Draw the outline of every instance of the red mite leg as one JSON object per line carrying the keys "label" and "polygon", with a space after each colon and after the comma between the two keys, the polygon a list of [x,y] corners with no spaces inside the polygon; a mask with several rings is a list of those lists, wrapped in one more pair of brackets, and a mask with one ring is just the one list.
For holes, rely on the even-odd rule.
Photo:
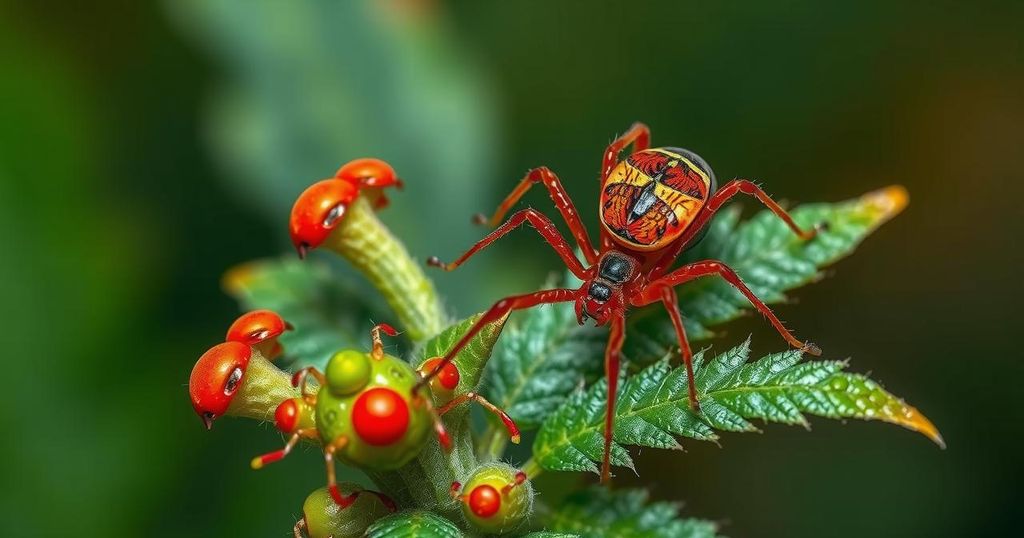
{"label": "red mite leg", "polygon": [[504,216],[535,183],[541,183],[546,187],[552,200],[570,229],[587,262],[592,265],[597,259],[597,253],[594,249],[587,232],[571,199],[565,191],[557,175],[546,167],[538,167],[529,171],[516,187],[499,206],[495,213],[488,219],[480,213],[474,217],[474,221],[479,224],[486,224],[492,227],[497,226]]}
{"label": "red mite leg", "polygon": [[289,454],[294,447],[303,436],[309,436],[317,434],[315,430],[309,430],[301,429],[296,431],[289,439],[283,448],[254,458],[251,462],[252,469],[260,469],[265,465],[279,461]]}
{"label": "red mite leg", "polygon": [[449,437],[438,412],[433,405],[431,397],[418,394],[417,391],[419,384],[413,387],[414,401],[415,405],[425,405],[429,414],[430,414],[437,438],[441,446],[446,452],[451,451],[452,447],[451,439]]}
{"label": "red mite leg", "polygon": [[604,448],[601,475],[601,483],[608,483],[610,478],[610,467],[611,449],[614,427],[614,414],[617,396],[617,389],[620,367],[620,352],[625,337],[624,318],[621,314],[612,317],[609,338],[606,350],[605,361],[605,371],[608,382],[607,389],[607,399],[604,438]]}
{"label": "red mite leg", "polygon": [[348,507],[355,502],[359,495],[363,493],[370,493],[375,495],[393,512],[397,510],[397,506],[391,498],[384,494],[376,491],[359,489],[347,495],[343,495],[337,486],[334,463],[334,454],[348,443],[348,439],[343,436],[339,436],[325,447],[324,453],[328,482],[327,486],[332,499],[343,509]]}
{"label": "red mite leg", "polygon": [[448,352],[437,364],[432,371],[421,379],[412,389],[415,394],[441,372],[441,371],[476,335],[484,327],[488,324],[502,318],[511,311],[523,309],[542,304],[565,302],[573,300],[577,290],[567,289],[551,289],[523,295],[508,297],[500,300],[484,313],[478,320]]}
{"label": "red mite leg", "polygon": [[684,247],[709,221],[714,214],[728,201],[737,194],[741,193],[754,196],[785,223],[800,238],[806,240],[812,239],[817,235],[818,227],[806,231],[797,225],[790,215],[768,195],[754,183],[748,180],[733,180],[725,185],[711,196],[694,221],[657,262],[650,272],[651,279],[660,277],[675,261]]}
{"label": "red mite leg", "polygon": [[585,279],[585,270],[572,250],[550,219],[532,208],[528,208],[517,212],[503,224],[478,242],[455,261],[446,264],[441,262],[436,256],[429,257],[426,263],[431,266],[439,267],[447,271],[452,271],[478,252],[485,248],[498,239],[519,226],[527,219],[559,255],[572,273],[580,279]]}
{"label": "red mite leg", "polygon": [[511,490],[525,482],[527,480],[527,476],[523,471],[518,471],[515,475],[514,482],[503,487],[501,491],[503,495],[507,495]]}
{"label": "red mite leg", "polygon": [[323,374],[314,367],[307,367],[301,369],[294,374],[292,378],[292,385],[295,387],[301,387],[300,391],[304,400],[309,404],[315,406],[316,402],[316,393],[309,390],[307,381],[309,376],[317,380],[318,384],[322,387],[326,386],[326,380]]}
{"label": "red mite leg", "polygon": [[486,409],[494,414],[500,419],[507,430],[510,436],[511,441],[515,444],[520,443],[520,431],[512,419],[507,413],[490,402],[480,395],[474,392],[471,392],[457,397],[438,409],[438,414],[443,415],[456,406],[471,400],[478,402]]}
{"label": "red mite leg", "polygon": [[692,351],[688,342],[678,306],[678,300],[674,288],[670,287],[663,287],[661,294],[661,299],[668,313],[674,327],[680,347],[680,351],[686,370],[687,374],[689,398],[689,403],[692,410],[699,413],[699,406],[693,368],[693,360]]}
{"label": "red mite leg", "polygon": [[601,174],[602,185],[618,162],[620,153],[632,142],[634,152],[644,150],[649,148],[650,140],[650,130],[644,123],[636,122],[623,134],[611,142],[604,153]]}
{"label": "red mite leg", "polygon": [[376,360],[381,360],[384,356],[383,345],[381,337],[381,332],[391,337],[397,336],[398,332],[388,324],[382,323],[374,326],[371,330],[372,345],[371,356]]}
{"label": "red mite leg", "polygon": [[649,283],[641,292],[641,304],[649,304],[657,300],[660,296],[660,288],[665,287],[673,287],[697,278],[715,274],[719,275],[744,295],[759,312],[766,317],[780,335],[792,346],[817,357],[822,351],[813,343],[800,341],[788,331],[767,305],[762,302],[742,281],[736,273],[722,262],[711,260],[707,260],[682,266],[671,273],[659,279]]}

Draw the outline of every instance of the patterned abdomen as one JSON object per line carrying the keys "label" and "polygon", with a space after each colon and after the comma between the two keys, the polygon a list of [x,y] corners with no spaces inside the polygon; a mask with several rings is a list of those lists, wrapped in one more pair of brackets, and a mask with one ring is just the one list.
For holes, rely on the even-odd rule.
{"label": "patterned abdomen", "polygon": [[703,206],[713,185],[709,175],[679,150],[661,148],[637,152],[619,164],[611,173],[602,192],[600,209],[602,222],[615,240],[624,246],[637,250],[655,250],[663,247],[683,233]]}

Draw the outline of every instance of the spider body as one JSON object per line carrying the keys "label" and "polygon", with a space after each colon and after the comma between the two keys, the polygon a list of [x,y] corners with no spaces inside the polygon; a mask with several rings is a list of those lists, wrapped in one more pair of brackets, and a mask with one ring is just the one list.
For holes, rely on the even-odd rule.
{"label": "spider body", "polygon": [[[718,189],[712,168],[694,152],[674,147],[649,149],[650,133],[646,126],[638,122],[606,148],[601,167],[600,204],[601,236],[596,248],[557,176],[545,166],[530,170],[490,219],[479,216],[474,220],[498,227],[454,261],[447,264],[432,256],[426,263],[451,271],[502,236],[528,221],[563,260],[570,272],[583,282],[579,288],[550,289],[501,299],[485,312],[415,388],[427,383],[443,369],[483,326],[513,311],[557,302],[573,302],[580,325],[592,318],[597,325],[610,325],[609,338],[605,356],[605,370],[608,382],[602,482],[610,477],[610,457],[621,350],[625,335],[625,317],[629,308],[661,303],[669,314],[679,343],[681,359],[687,368],[690,406],[699,412],[698,396],[693,379],[692,359],[674,287],[704,276],[720,276],[742,293],[790,345],[816,355],[821,353],[815,345],[797,340],[728,266],[718,260],[704,260],[671,269],[682,250],[699,240],[712,215],[739,192],[756,197],[803,239],[811,240],[818,231],[800,229],[787,212],[751,181],[736,179]],[[549,218],[531,208],[521,210],[502,223],[504,216],[531,186],[542,183],[568,226],[584,259],[580,259]],[[622,161],[620,154],[632,144],[632,152]]]}
{"label": "spider body", "polygon": [[610,238],[623,248],[645,252],[655,251],[663,248],[681,235],[693,222],[715,189],[715,177],[709,166],[695,153],[680,148],[658,148],[638,151],[618,163],[605,182],[600,195],[600,220]]}

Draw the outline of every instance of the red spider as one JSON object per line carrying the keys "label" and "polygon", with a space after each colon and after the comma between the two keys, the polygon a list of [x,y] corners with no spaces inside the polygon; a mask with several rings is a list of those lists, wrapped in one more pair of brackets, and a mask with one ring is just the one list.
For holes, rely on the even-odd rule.
{"label": "red spider", "polygon": [[[716,260],[700,261],[669,270],[684,248],[695,240],[718,209],[738,192],[756,197],[803,239],[808,240],[816,236],[817,229],[801,230],[788,213],[751,181],[736,179],[717,190],[715,176],[706,162],[692,151],[676,148],[649,148],[650,132],[646,125],[636,122],[627,132],[613,141],[605,151],[601,172],[600,218],[601,222],[600,250],[594,248],[575,208],[556,175],[546,167],[535,168],[526,175],[489,220],[478,214],[475,221],[495,226],[534,183],[543,184],[570,229],[587,265],[582,264],[550,219],[532,208],[522,209],[453,262],[445,264],[432,256],[426,263],[449,271],[527,220],[557,252],[572,273],[584,283],[577,289],[554,289],[503,298],[483,314],[420,384],[427,383],[487,324],[517,310],[544,304],[574,301],[579,324],[592,317],[598,325],[611,324],[605,359],[608,387],[601,480],[606,483],[610,474],[610,450],[626,309],[660,302],[665,306],[675,330],[688,376],[690,408],[700,412],[692,367],[692,352],[686,337],[674,287],[697,278],[717,274],[742,293],[791,345],[817,356],[822,352],[815,344],[798,341],[764,303],[754,295],[731,268]],[[633,151],[625,160],[619,161],[620,153],[632,143]]]}

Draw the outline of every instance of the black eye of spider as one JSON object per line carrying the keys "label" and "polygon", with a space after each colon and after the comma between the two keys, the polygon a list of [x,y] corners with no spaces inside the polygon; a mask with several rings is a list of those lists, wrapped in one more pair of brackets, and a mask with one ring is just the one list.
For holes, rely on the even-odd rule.
{"label": "black eye of spider", "polygon": [[591,284],[588,294],[594,299],[603,302],[609,300],[611,293],[611,289],[605,284],[595,282]]}
{"label": "black eye of spider", "polygon": [[615,256],[608,256],[601,263],[599,271],[599,276],[617,284],[623,283],[628,279],[630,271],[630,266],[629,262],[622,258]]}

